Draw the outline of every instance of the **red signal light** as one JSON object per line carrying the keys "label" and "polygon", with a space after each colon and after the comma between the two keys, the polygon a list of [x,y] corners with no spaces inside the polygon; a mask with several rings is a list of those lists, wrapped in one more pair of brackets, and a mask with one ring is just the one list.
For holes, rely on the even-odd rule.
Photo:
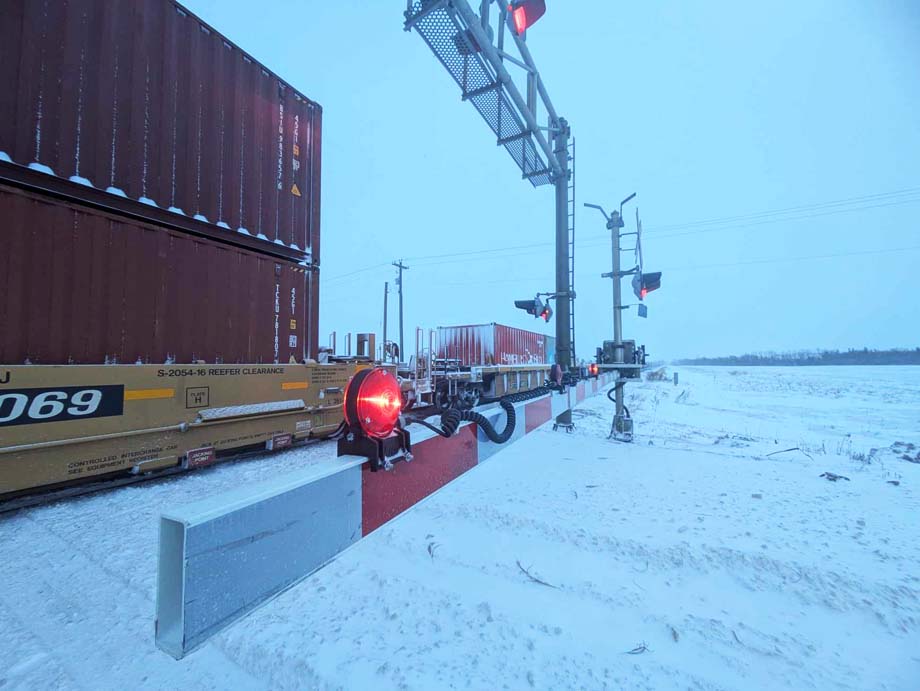
{"label": "red signal light", "polygon": [[512,15],[516,33],[519,35],[523,33],[527,28],[526,9],[523,7],[519,7],[512,10]]}
{"label": "red signal light", "polygon": [[385,438],[395,429],[402,406],[402,397],[399,384],[395,376],[384,368],[374,368],[360,371],[353,376],[346,387],[344,406],[345,419],[350,428],[358,427],[369,437],[379,439]]}
{"label": "red signal light", "polygon": [[595,363],[591,363],[589,366],[589,374],[592,376],[597,376],[599,371],[598,365]]}
{"label": "red signal light", "polygon": [[640,299],[644,299],[648,293],[648,289],[644,287],[642,287],[640,291]]}
{"label": "red signal light", "polygon": [[517,35],[521,35],[541,17],[546,12],[545,0],[517,0],[507,7],[511,13],[515,32]]}

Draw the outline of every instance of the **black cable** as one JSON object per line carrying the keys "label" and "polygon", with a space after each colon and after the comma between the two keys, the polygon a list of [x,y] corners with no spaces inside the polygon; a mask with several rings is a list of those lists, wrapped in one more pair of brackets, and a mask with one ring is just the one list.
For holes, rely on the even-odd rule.
{"label": "black cable", "polygon": [[[611,402],[616,403],[615,397],[610,394],[615,394],[616,390],[621,384],[618,384],[608,389],[607,393],[607,397]],[[627,417],[631,417],[628,407],[624,403],[623,407],[625,411]]]}
{"label": "black cable", "polygon": [[481,414],[474,411],[463,411],[460,419],[476,423],[492,443],[502,444],[509,440],[514,432],[516,424],[516,412],[513,403],[503,398],[498,404],[505,410],[507,417],[505,427],[501,433],[497,433],[490,420]]}
{"label": "black cable", "polygon": [[336,429],[329,435],[324,439],[329,440],[337,440],[343,436],[347,428],[346,421],[342,420]]}
{"label": "black cable", "polygon": [[516,412],[514,404],[524,402],[531,399],[545,395],[551,391],[550,387],[544,386],[529,391],[510,395],[497,400],[499,404],[506,414],[506,423],[500,434],[489,419],[480,413],[470,410],[464,411],[453,407],[445,410],[441,416],[441,424],[440,428],[422,419],[409,418],[407,424],[417,423],[446,438],[452,437],[457,431],[462,421],[471,422],[479,426],[489,440],[497,444],[502,444],[508,441],[513,434],[516,427]]}

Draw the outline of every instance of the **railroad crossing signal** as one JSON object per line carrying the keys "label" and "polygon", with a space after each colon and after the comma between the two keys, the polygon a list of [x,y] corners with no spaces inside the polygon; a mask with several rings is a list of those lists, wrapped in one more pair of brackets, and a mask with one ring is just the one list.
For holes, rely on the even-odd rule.
{"label": "railroad crossing signal", "polygon": [[543,318],[547,323],[552,316],[553,312],[548,303],[544,303],[541,297],[537,296],[531,299],[515,301],[515,307],[521,309],[525,310],[528,314],[532,315],[536,318]]}
{"label": "railroad crossing signal", "polygon": [[638,272],[633,276],[632,285],[634,292],[638,299],[643,300],[648,293],[660,288],[661,284],[661,272],[643,273]]}
{"label": "railroad crossing signal", "polygon": [[523,35],[526,30],[542,17],[546,10],[545,0],[515,0],[510,6],[515,34],[519,36]]}

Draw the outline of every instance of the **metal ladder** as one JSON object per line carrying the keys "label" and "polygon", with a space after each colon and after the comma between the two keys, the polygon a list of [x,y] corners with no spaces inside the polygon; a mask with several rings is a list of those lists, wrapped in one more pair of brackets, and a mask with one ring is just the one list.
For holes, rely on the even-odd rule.
{"label": "metal ladder", "polygon": [[572,367],[577,366],[575,343],[575,301],[572,297],[575,293],[575,160],[575,140],[573,137],[567,147],[567,153],[569,164],[568,195],[568,232],[569,254],[569,279],[568,284],[570,308],[570,362]]}

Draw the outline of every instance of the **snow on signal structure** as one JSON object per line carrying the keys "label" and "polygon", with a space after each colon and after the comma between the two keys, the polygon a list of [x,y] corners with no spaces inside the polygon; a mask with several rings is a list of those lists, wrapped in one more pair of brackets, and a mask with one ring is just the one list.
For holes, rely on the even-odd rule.
{"label": "snow on signal structure", "polygon": [[515,33],[519,36],[523,35],[527,29],[543,16],[546,10],[545,0],[517,0],[509,5],[514,27]]}
{"label": "snow on signal structure", "polygon": [[399,383],[393,373],[381,367],[360,370],[349,381],[346,387],[343,406],[344,412],[344,434],[338,441],[338,455],[353,455],[366,456],[370,461],[372,470],[389,469],[395,460],[404,459],[410,462],[412,458],[409,433],[403,429],[400,420],[402,405],[402,396]]}

